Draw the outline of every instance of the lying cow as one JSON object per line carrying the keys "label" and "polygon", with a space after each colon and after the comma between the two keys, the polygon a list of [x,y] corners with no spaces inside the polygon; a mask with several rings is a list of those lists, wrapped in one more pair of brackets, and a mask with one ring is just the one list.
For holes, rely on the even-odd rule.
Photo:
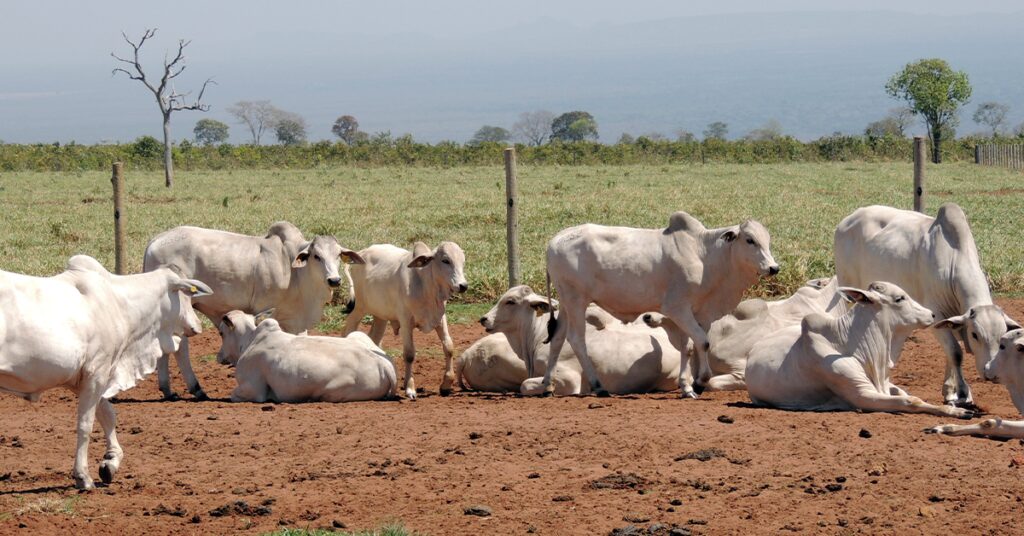
{"label": "lying cow", "polygon": [[[712,323],[708,336],[710,343],[708,358],[712,376],[707,383],[707,388],[713,390],[745,390],[744,375],[749,352],[755,344],[769,335],[785,327],[798,325],[804,316],[815,312],[837,317],[846,312],[835,278],[813,279],[791,296],[785,299],[767,302],[757,298],[746,300],[738,305],[732,314],[727,315]],[[646,324],[653,328],[662,328],[678,337],[679,328],[670,320],[658,313],[647,313],[642,317]]]}
{"label": "lying cow", "polygon": [[58,387],[68,388],[78,396],[77,425],[77,447],[73,472],[76,488],[87,489],[95,487],[87,463],[90,434],[98,417],[108,445],[99,470],[102,481],[109,483],[118,470],[124,455],[115,435],[116,415],[109,398],[135,385],[137,381],[153,371],[161,354],[174,353],[184,338],[201,332],[201,324],[192,309],[191,298],[210,295],[210,290],[203,282],[183,278],[167,268],[158,268],[144,275],[113,276],[91,257],[79,255],[68,260],[66,271],[53,277],[43,278],[0,272],[0,361],[0,391],[9,392],[33,402],[38,401],[43,391]]}
{"label": "lying cow", "polygon": [[[686,212],[676,212],[669,219],[667,229],[640,229],[587,224],[562,230],[552,238],[547,249],[548,284],[554,282],[562,305],[553,330],[543,387],[551,391],[550,376],[566,338],[578,357],[591,390],[600,394],[605,389],[600,383],[587,349],[585,317],[587,306],[593,302],[621,320],[631,321],[647,311],[661,312],[678,325],[681,333],[694,342],[699,380],[708,372],[707,361],[708,339],[706,333],[712,322],[734,309],[745,291],[762,275],[774,275],[780,270],[770,252],[768,231],[758,222],[751,220],[737,226],[709,230]],[[687,341],[676,338],[671,344],[682,353],[678,382],[683,396],[696,397],[690,360],[686,355]]]}
{"label": "lying cow", "polygon": [[[541,378],[528,378],[528,362],[535,360],[544,349],[543,339],[553,300],[536,294],[530,287],[522,285],[508,290],[480,321],[490,335],[473,345],[488,351],[472,351],[473,347],[460,357],[459,369],[470,385],[479,390],[507,391],[521,386],[522,394],[542,394]],[[609,392],[620,394],[675,390],[681,358],[662,330],[654,330],[642,324],[624,324],[596,306],[591,306],[587,312],[587,334],[589,347],[600,382]],[[589,383],[583,381],[581,365],[569,347],[564,347],[551,378],[555,394],[562,395],[586,394],[590,392]],[[540,360],[534,373],[546,373],[546,365]],[[501,337],[502,345],[497,341],[484,345],[480,343],[494,337]]]}
{"label": "lying cow", "polygon": [[947,404],[966,405],[973,403],[971,391],[963,377],[961,366],[963,355],[957,336],[962,340],[967,351],[974,354],[979,376],[995,354],[1000,337],[1008,331],[1021,327],[994,305],[969,224],[963,210],[953,202],[940,206],[935,218],[915,212],[880,206],[869,206],[858,209],[841,221],[835,232],[835,262],[840,285],[859,287],[878,279],[890,281],[905,289],[909,295],[942,318],[950,318],[951,322],[939,324],[933,332],[947,355],[943,395]]}
{"label": "lying cow", "polygon": [[237,385],[231,396],[233,402],[306,402],[311,401],[340,402],[377,400],[389,397],[397,385],[395,368],[389,357],[363,333],[354,333],[344,338],[320,336],[299,336],[283,331],[279,323],[265,312],[255,316],[236,310],[224,315],[218,327],[224,343],[216,359],[221,364],[235,365]]}
{"label": "lying cow", "polygon": [[468,287],[463,271],[465,256],[461,248],[455,242],[443,242],[433,251],[421,242],[416,242],[412,252],[392,245],[373,245],[357,253],[365,263],[352,266],[351,271],[353,299],[344,329],[345,336],[356,331],[364,315],[372,315],[374,319],[369,336],[374,343],[379,345],[389,322],[398,325],[398,331],[402,340],[405,365],[404,389],[408,398],[416,399],[416,392],[412,369],[415,356],[413,329],[419,329],[424,332],[435,330],[441,341],[445,358],[445,371],[440,388],[441,395],[450,394],[455,378],[453,367],[453,342],[449,334],[445,306],[452,293],[466,291]]}
{"label": "lying cow", "polygon": [[[317,236],[308,242],[293,224],[283,221],[273,223],[265,237],[249,236],[223,231],[184,226],[161,233],[151,240],[145,251],[144,272],[162,265],[171,266],[186,276],[208,281],[215,294],[196,300],[194,306],[216,325],[228,311],[239,310],[254,313],[274,308],[276,318],[283,330],[297,334],[312,328],[322,317],[324,306],[331,299],[332,288],[340,286],[339,262],[343,260],[354,263],[363,262],[357,253],[341,246],[333,236]],[[189,346],[186,339],[175,357],[189,390],[197,399],[207,398],[192,370],[189,358]],[[171,390],[168,366],[169,356],[163,355],[158,367],[160,389],[166,398],[176,398],[175,393]]]}
{"label": "lying cow", "polygon": [[745,377],[750,398],[756,404],[795,410],[852,410],[927,413],[965,418],[973,413],[958,407],[930,405],[890,382],[890,367],[898,358],[906,339],[917,329],[928,327],[934,319],[933,313],[916,302],[896,285],[876,281],[865,290],[841,286],[838,291],[854,305],[848,313],[838,318],[816,313],[804,317],[800,325],[782,329],[754,345],[747,362]]}
{"label": "lying cow", "polygon": [[[1017,410],[1024,413],[1024,329],[1014,329],[1001,336],[999,347],[995,357],[986,366],[985,377],[1002,384],[1006,387]],[[1009,438],[1024,438],[1024,421],[1005,420],[997,417],[977,423],[966,425],[942,425],[925,429],[925,433],[936,433],[955,436],[970,435]]]}

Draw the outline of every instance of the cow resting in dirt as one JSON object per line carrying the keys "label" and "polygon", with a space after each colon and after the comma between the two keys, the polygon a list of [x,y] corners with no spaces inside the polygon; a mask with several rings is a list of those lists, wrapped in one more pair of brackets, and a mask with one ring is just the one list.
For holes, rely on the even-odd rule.
{"label": "cow resting in dirt", "polygon": [[[711,390],[745,390],[744,374],[749,352],[753,345],[767,336],[787,326],[798,325],[805,315],[819,313],[840,317],[846,311],[834,277],[812,280],[787,299],[766,302],[756,298],[742,301],[732,313],[713,322],[708,332],[710,344],[708,359],[712,375],[706,386]],[[659,313],[647,313],[642,318],[649,327],[664,329],[677,337],[681,336],[678,326]]]}
{"label": "cow resting in dirt", "polygon": [[0,391],[12,393],[33,402],[38,401],[43,391],[57,387],[66,387],[77,395],[77,446],[73,472],[76,488],[87,489],[95,487],[88,469],[88,447],[95,420],[99,420],[106,439],[106,449],[99,471],[102,480],[109,484],[124,458],[116,434],[116,414],[109,398],[131,387],[156,368],[157,360],[162,354],[173,353],[184,338],[201,332],[201,325],[191,306],[191,298],[209,295],[210,289],[200,281],[182,278],[171,270],[162,267],[145,274],[123,276],[111,275],[92,257],[77,255],[68,260],[66,271],[53,277],[41,278],[0,271],[0,376]]}
{"label": "cow resting in dirt", "polygon": [[[339,263],[343,260],[354,263],[363,262],[357,253],[341,246],[333,236],[317,236],[312,240],[306,240],[298,229],[289,222],[281,221],[273,224],[265,237],[243,235],[224,231],[185,226],[172,229],[154,237],[146,248],[144,260],[144,272],[162,265],[170,266],[185,276],[208,281],[215,294],[195,300],[194,306],[216,325],[225,314],[233,310],[239,310],[254,314],[272,308],[282,329],[290,333],[302,333],[315,325],[322,317],[325,304],[330,300],[332,288],[340,285]],[[198,399],[206,398],[191,367],[188,343],[185,339],[175,357],[189,391]],[[177,395],[171,390],[168,365],[169,355],[163,355],[158,364],[159,386],[166,399]]]}
{"label": "cow resting in dirt", "polygon": [[884,206],[869,206],[858,209],[841,221],[835,232],[835,262],[840,285],[860,287],[874,280],[886,280],[904,288],[910,296],[949,322],[937,324],[933,332],[947,355],[945,378],[942,390],[945,402],[954,405],[971,405],[974,399],[962,373],[963,352],[957,339],[962,341],[966,350],[974,354],[978,373],[983,376],[986,364],[994,357],[1001,335],[1020,326],[993,303],[971,230],[963,210],[953,202],[940,206],[935,218],[918,213]]}
{"label": "cow resting in dirt", "polygon": [[389,357],[363,333],[355,332],[344,338],[334,337],[296,335],[284,332],[274,318],[266,318],[270,312],[254,316],[236,310],[224,315],[218,327],[224,343],[217,357],[218,363],[235,365],[237,385],[230,398],[235,402],[346,402],[384,399],[391,395],[397,384],[395,368]]}
{"label": "cow resting in dirt", "polygon": [[[769,249],[770,234],[760,223],[750,220],[740,225],[708,230],[697,220],[685,212],[675,212],[664,229],[642,229],[586,224],[565,229],[552,237],[547,250],[547,268],[549,283],[554,283],[561,305],[553,331],[543,386],[546,393],[551,391],[551,375],[566,339],[579,359],[590,390],[598,394],[606,391],[599,381],[587,349],[585,317],[587,306],[593,302],[620,320],[631,321],[646,312],[655,311],[669,317],[694,344],[699,381],[708,373],[707,358],[708,341],[706,333],[712,322],[734,309],[745,291],[762,275],[774,275],[780,270]],[[682,353],[678,382],[683,396],[696,398],[691,360],[686,355],[687,341],[676,338],[671,344]]]}
{"label": "cow resting in dirt", "polygon": [[346,335],[358,330],[362,317],[371,314],[374,318],[369,337],[376,344],[380,344],[389,323],[396,324],[403,344],[403,355],[405,363],[404,390],[409,399],[416,399],[416,392],[412,369],[415,356],[413,330],[417,328],[424,332],[435,330],[441,341],[445,358],[445,370],[440,390],[441,395],[450,394],[455,378],[453,367],[453,343],[448,330],[445,305],[453,293],[466,291],[468,287],[464,273],[465,254],[455,242],[443,242],[433,251],[421,242],[416,242],[411,252],[392,245],[372,245],[358,253],[365,263],[352,266],[350,271],[353,299],[344,329]]}
{"label": "cow resting in dirt", "polygon": [[[471,386],[479,390],[505,391],[520,388],[524,395],[542,394],[541,377],[529,378],[529,362],[537,361],[533,372],[540,374],[546,372],[546,364],[537,358],[544,350],[546,327],[554,301],[534,293],[530,287],[522,285],[508,290],[480,321],[490,335],[477,344],[497,336],[502,340],[480,346],[480,351],[467,351],[460,357],[459,370]],[[671,390],[676,389],[680,356],[663,331],[649,328],[641,323],[624,324],[595,305],[587,309],[587,328],[588,346],[600,383],[611,393],[621,394]],[[583,380],[581,365],[570,347],[564,346],[551,378],[555,394],[562,395],[588,394],[591,386]]]}
{"label": "cow resting in dirt", "polygon": [[865,290],[841,286],[839,292],[854,304],[850,312],[838,318],[816,313],[804,317],[800,325],[781,329],[753,346],[745,371],[748,392],[753,403],[785,409],[821,411],[834,410],[853,410],[923,413],[968,418],[973,413],[963,408],[931,405],[895,386],[890,379],[890,367],[897,359],[907,338],[917,329],[928,327],[934,318],[931,311],[921,306],[896,285],[875,281]]}
{"label": "cow resting in dirt", "polygon": [[[1024,329],[1015,329],[1008,332],[1001,337],[996,355],[986,366],[985,377],[1004,385],[1007,389],[1015,406],[1019,412],[1024,413]],[[925,429],[925,433],[936,433],[955,436],[970,435],[1006,438],[1024,438],[1024,420],[1007,420],[997,417],[977,423],[965,425],[942,425]]]}

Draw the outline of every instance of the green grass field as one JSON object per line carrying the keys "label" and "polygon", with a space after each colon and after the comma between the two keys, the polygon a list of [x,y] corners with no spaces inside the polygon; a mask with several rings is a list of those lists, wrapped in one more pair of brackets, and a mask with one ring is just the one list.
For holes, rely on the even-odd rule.
{"label": "green grass field", "polygon": [[[458,301],[477,305],[454,308],[456,316],[472,319],[506,288],[504,176],[501,166],[446,168],[328,168],[306,171],[178,172],[175,189],[165,190],[161,173],[127,171],[126,220],[129,268],[138,272],[147,241],[157,233],[182,223],[262,235],[274,220],[289,219],[309,235],[333,233],[343,245],[357,250],[372,243],[390,242],[408,248],[415,239],[433,245],[442,240],[455,240],[465,249],[471,290]],[[779,277],[753,290],[758,295],[787,293],[809,278],[832,274],[831,234],[839,220],[858,206],[877,203],[910,208],[912,168],[910,162],[750,165],[579,166],[523,166],[519,168],[521,260],[526,284],[543,289],[545,242],[561,228],[585,222],[644,227],[663,227],[671,211],[686,210],[712,228],[735,224],[747,218],[759,219],[771,232],[773,253],[784,269]],[[111,186],[108,173],[46,173],[16,172],[0,174],[0,192],[4,201],[0,269],[40,275],[59,273],[70,254],[92,254],[108,267],[113,267]],[[955,163],[927,167],[927,206],[932,215],[941,203],[953,200],[963,206],[971,222],[984,265],[998,294],[1024,293],[1024,264],[1016,241],[1017,218],[1024,208],[1024,175],[1003,169]],[[337,321],[338,312],[330,311],[327,322]]]}

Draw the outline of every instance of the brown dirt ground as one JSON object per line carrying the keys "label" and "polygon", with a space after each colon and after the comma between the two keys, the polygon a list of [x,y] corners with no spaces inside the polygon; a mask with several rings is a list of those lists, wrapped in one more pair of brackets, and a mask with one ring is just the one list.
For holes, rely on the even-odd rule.
{"label": "brown dirt ground", "polygon": [[[923,435],[922,428],[949,421],[939,417],[883,414],[788,412],[750,407],[745,392],[709,393],[697,401],[682,401],[675,393],[637,396],[534,399],[460,392],[446,398],[435,395],[443,364],[434,334],[417,334],[418,344],[428,354],[417,363],[419,384],[428,390],[418,401],[295,405],[233,404],[226,401],[234,383],[230,370],[198,358],[194,365],[207,392],[221,400],[160,402],[154,376],[118,398],[118,432],[127,457],[112,485],[83,494],[70,488],[74,441],[74,401],[67,392],[53,391],[35,405],[10,396],[0,397],[4,425],[0,439],[0,533],[214,534],[269,532],[281,526],[320,528],[339,520],[350,528],[371,528],[398,519],[411,529],[432,534],[604,534],[624,525],[677,524],[703,534],[808,533],[1019,533],[1023,493],[1020,482],[1024,452],[1021,442]],[[908,344],[894,379],[929,401],[938,401],[944,358],[931,336],[921,333]],[[978,381],[972,363],[965,367],[977,400],[996,416],[1018,415],[1003,387]],[[271,513],[246,512],[214,517],[211,510],[240,500],[255,508],[268,503]],[[479,326],[454,326],[453,335],[460,350],[482,335]],[[610,475],[629,485],[631,473],[641,483],[624,489],[596,488],[591,483]],[[214,353],[220,341],[209,331],[194,346],[195,356]],[[674,459],[694,451],[715,448],[723,455],[706,461]],[[93,435],[91,468],[95,477],[103,446],[98,430]],[[1024,300],[1000,300],[1011,316],[1024,319]],[[464,507],[483,504],[494,510],[491,517],[464,516]],[[390,334],[384,348],[398,347]],[[863,428],[873,437],[858,437]]]}

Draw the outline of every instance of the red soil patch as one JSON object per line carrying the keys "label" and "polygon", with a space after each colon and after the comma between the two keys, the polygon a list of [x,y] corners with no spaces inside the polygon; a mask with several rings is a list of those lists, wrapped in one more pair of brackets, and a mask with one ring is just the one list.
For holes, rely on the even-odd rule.
{"label": "red soil patch", "polygon": [[[110,486],[82,494],[70,488],[74,443],[74,399],[56,390],[34,405],[9,396],[0,397],[4,428],[0,433],[0,533],[27,533],[186,534],[263,533],[284,525],[317,528],[340,522],[351,528],[371,528],[394,518],[419,531],[435,534],[606,534],[629,523],[679,525],[702,534],[803,533],[1015,533],[1023,510],[1020,467],[1024,449],[1018,441],[936,437],[920,431],[949,419],[910,415],[788,412],[750,407],[745,392],[708,393],[698,401],[683,401],[675,393],[641,396],[534,399],[460,392],[445,398],[436,395],[443,362],[434,334],[417,334],[418,346],[431,354],[417,361],[418,384],[428,391],[417,401],[336,404],[264,405],[227,403],[234,382],[230,370],[207,360],[194,360],[202,384],[215,402],[160,402],[154,376],[118,398],[119,435],[126,454],[122,469]],[[944,356],[930,335],[922,332],[907,345],[894,381],[929,401],[939,401]],[[978,381],[971,358],[965,368],[977,400],[997,416],[1017,415],[1003,387]],[[460,350],[484,334],[478,325],[452,327]],[[214,353],[219,342],[213,331],[193,342],[195,356]],[[1024,300],[1000,300],[1011,316],[1024,320]],[[103,446],[97,430],[91,450],[94,477]],[[490,506],[492,516],[464,515],[464,508]],[[397,349],[400,343],[390,334],[383,347]]]}

